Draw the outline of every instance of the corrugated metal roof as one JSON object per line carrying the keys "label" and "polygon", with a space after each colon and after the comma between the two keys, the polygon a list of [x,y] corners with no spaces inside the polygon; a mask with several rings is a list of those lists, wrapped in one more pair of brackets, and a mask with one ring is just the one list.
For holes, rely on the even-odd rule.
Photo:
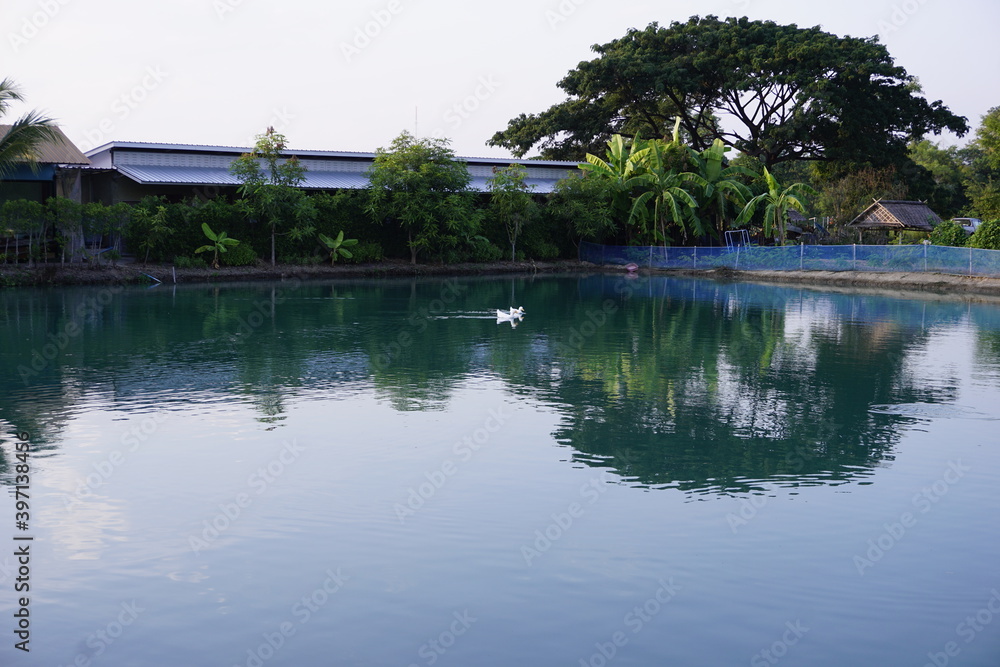
{"label": "corrugated metal roof", "polygon": [[[53,127],[60,139],[56,141],[45,141],[39,147],[39,163],[46,164],[60,164],[91,165],[90,161],[65,135],[59,127]],[[0,125],[0,138],[6,135],[12,125]]]}
{"label": "corrugated metal roof", "polygon": [[[168,166],[118,165],[118,171],[138,183],[150,185],[201,185],[238,186],[241,182],[225,168]],[[368,177],[362,172],[307,171],[302,187],[306,189],[364,189],[368,184]],[[557,179],[526,178],[525,183],[535,188],[531,192],[539,194],[546,194],[553,191]],[[487,179],[482,177],[474,177],[469,185],[471,190],[482,192],[488,191]]]}
{"label": "corrugated metal roof", "polygon": [[[117,167],[118,171],[138,183],[152,185],[203,185],[238,186],[241,182],[225,168],[167,166],[123,165]],[[306,173],[302,187],[306,189],[362,189],[367,186],[367,179],[363,173],[311,171]]]}
{"label": "corrugated metal roof", "polygon": [[[233,154],[243,154],[251,151],[251,147],[241,147],[208,145],[113,141],[86,152],[91,156],[112,149],[135,149],[157,151],[188,152],[209,152]],[[566,169],[575,169],[579,162],[533,159],[456,156],[457,160],[472,164],[478,164],[496,166],[504,166],[515,163],[530,167],[548,167]],[[286,149],[283,154],[289,156],[294,155],[302,157],[317,157],[374,159],[375,153],[369,152],[335,151],[303,149]]]}
{"label": "corrugated metal roof", "polygon": [[117,167],[119,172],[139,183],[144,184],[171,185],[239,185],[240,181],[230,174],[228,169],[216,168],[179,167],[134,165],[121,165]]}

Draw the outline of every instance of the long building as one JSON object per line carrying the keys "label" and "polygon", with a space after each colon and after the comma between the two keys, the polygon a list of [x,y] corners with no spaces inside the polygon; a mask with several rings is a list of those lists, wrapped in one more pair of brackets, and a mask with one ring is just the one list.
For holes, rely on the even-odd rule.
{"label": "long building", "polygon": [[[173,200],[196,198],[209,199],[222,194],[233,195],[240,182],[229,172],[232,162],[251,148],[134,142],[112,142],[86,152],[91,164],[85,171],[84,200],[112,204],[120,202],[136,202],[148,195],[163,195]],[[297,158],[307,170],[303,189],[318,191],[365,188],[368,183],[366,173],[373,164],[375,153],[304,150],[286,150],[284,156]],[[471,190],[487,192],[487,181],[495,169],[517,163],[527,169],[526,183],[538,194],[551,193],[557,181],[578,169],[575,162],[459,157],[466,164],[472,177]]]}

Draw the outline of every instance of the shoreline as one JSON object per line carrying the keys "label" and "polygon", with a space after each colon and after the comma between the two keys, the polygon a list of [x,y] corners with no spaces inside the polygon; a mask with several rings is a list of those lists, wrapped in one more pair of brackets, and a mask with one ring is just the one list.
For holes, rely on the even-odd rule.
{"label": "shoreline", "polygon": [[[109,266],[46,264],[33,267],[21,266],[0,266],[0,288],[124,284],[154,284],[149,275],[166,284],[183,284],[207,284],[227,282],[277,281],[294,277],[305,280],[319,280],[343,278],[412,277],[459,275],[559,273],[585,272],[624,273],[619,266],[601,266],[577,260],[560,260],[545,262],[509,262],[467,263],[451,265],[423,264],[413,265],[404,261],[357,265],[293,265],[176,269],[171,265],[140,265],[132,263]],[[695,277],[717,280],[775,284],[793,284],[825,287],[888,291],[904,290],[939,295],[1000,297],[1000,277],[984,277],[934,273],[841,271],[739,271],[728,269],[693,270],[678,269],[640,269],[638,274]]]}

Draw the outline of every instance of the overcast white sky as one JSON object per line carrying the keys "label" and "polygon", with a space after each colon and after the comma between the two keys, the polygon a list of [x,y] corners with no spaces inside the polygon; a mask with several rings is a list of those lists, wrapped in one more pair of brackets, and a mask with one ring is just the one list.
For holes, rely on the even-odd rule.
{"label": "overcast white sky", "polygon": [[321,0],[186,0],[2,0],[0,78],[11,77],[23,86],[29,105],[14,108],[5,121],[32,107],[56,117],[71,139],[84,151],[112,140],[246,146],[270,124],[285,133],[294,148],[369,152],[387,144],[404,129],[449,137],[458,155],[505,157],[508,152],[484,145],[491,135],[519,113],[540,111],[565,98],[555,84],[580,61],[592,59],[591,44],[607,42],[656,20],[663,26],[695,15],[742,16],[823,28],[838,35],[879,36],[897,62],[919,78],[929,100],[941,100],[975,127],[988,108],[1000,105],[1000,2],[996,0],[660,0],[507,0],[490,4],[455,0],[373,0],[350,2]]}

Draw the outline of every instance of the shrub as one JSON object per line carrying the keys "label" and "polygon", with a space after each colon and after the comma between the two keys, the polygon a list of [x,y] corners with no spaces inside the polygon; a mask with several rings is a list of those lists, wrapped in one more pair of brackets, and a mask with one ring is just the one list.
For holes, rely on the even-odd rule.
{"label": "shrub", "polygon": [[994,220],[981,223],[975,232],[968,241],[968,246],[976,248],[1000,250],[1000,220]]}
{"label": "shrub", "polygon": [[249,244],[244,242],[239,245],[228,249],[226,253],[220,255],[220,260],[223,265],[230,266],[252,266],[256,265],[258,258],[257,254]]}
{"label": "shrub", "polygon": [[968,240],[968,236],[964,229],[952,220],[948,220],[940,223],[934,228],[930,235],[930,240],[934,245],[960,247],[965,246]]}
{"label": "shrub", "polygon": [[183,256],[177,256],[174,261],[176,267],[184,269],[187,268],[207,268],[207,264],[203,258],[194,258]]}
{"label": "shrub", "polygon": [[382,246],[378,243],[359,243],[356,247],[352,249],[353,258],[347,261],[351,263],[358,263],[377,262],[382,260],[384,255]]}

